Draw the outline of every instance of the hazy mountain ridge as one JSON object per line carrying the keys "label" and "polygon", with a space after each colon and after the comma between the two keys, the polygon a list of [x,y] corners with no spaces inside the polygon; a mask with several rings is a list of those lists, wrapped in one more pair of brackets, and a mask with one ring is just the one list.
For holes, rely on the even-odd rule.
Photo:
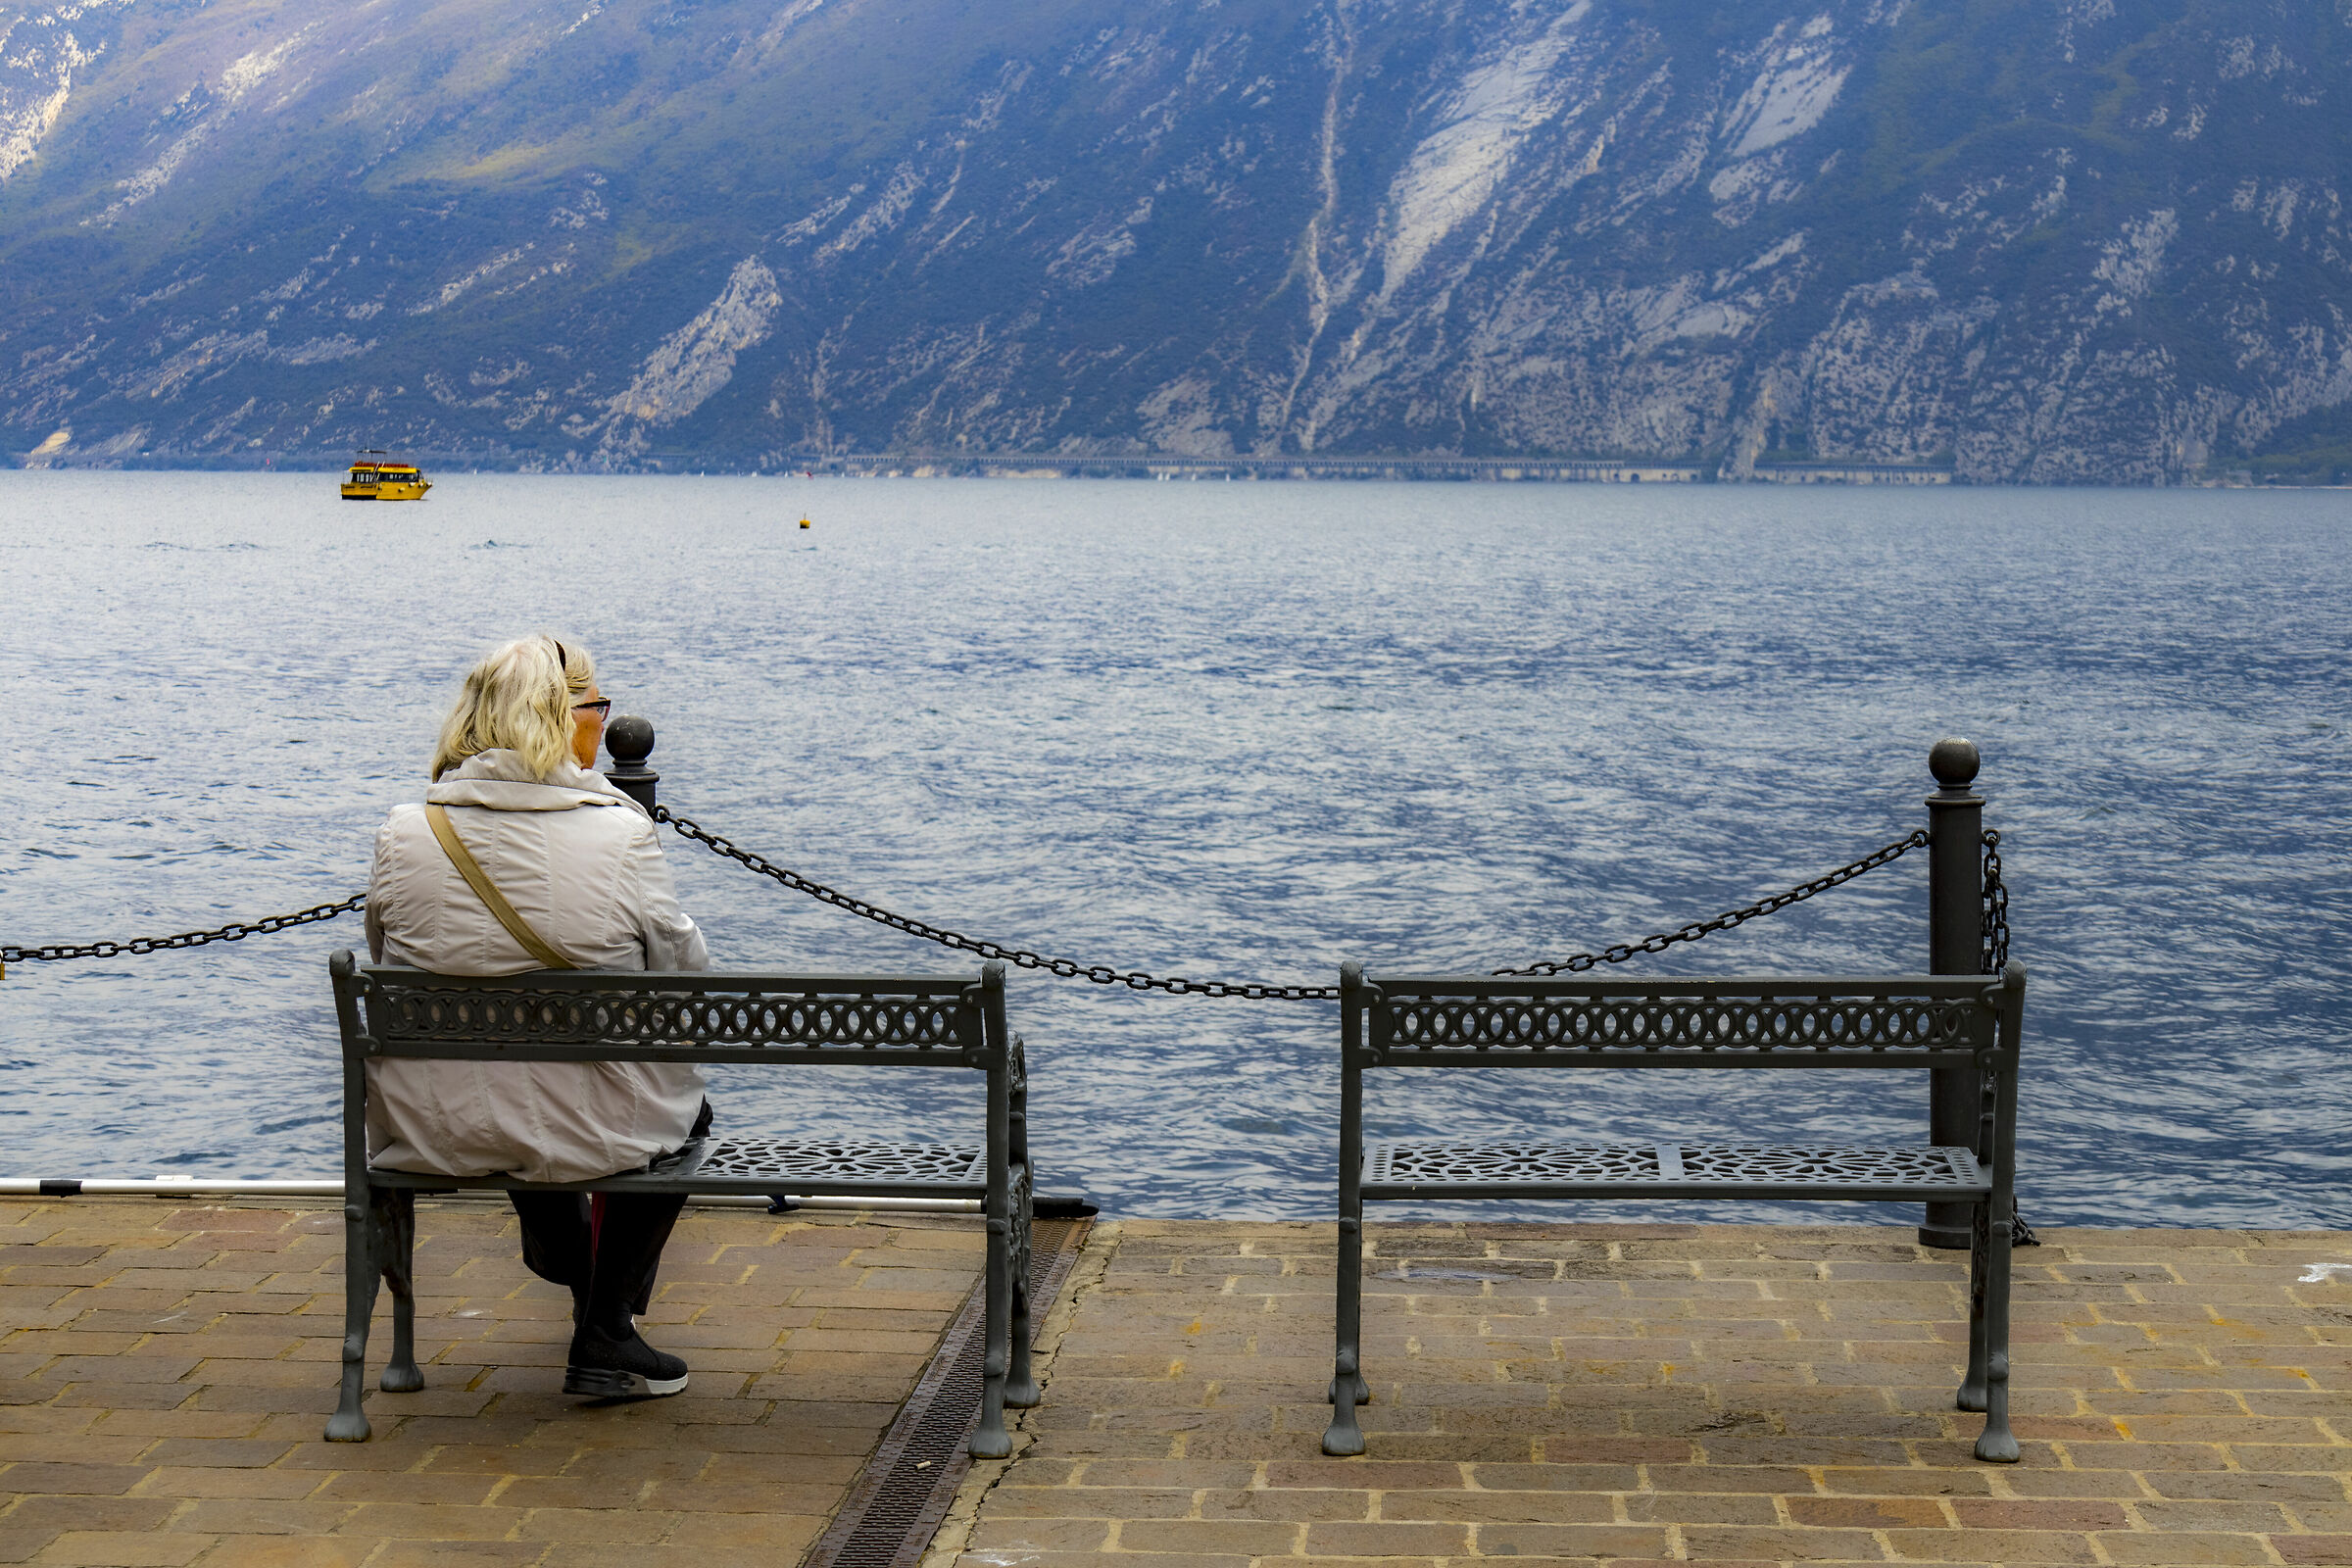
{"label": "hazy mountain ridge", "polygon": [[394,0],[328,13],[237,0],[96,0],[39,11],[0,7],[0,447],[76,462],[398,444],[545,466],[756,466],[806,451],[1634,454],[1748,467],[1761,457],[1951,464],[1968,480],[2166,482],[2232,466],[2320,475],[2352,460],[2352,252],[2342,195],[2352,155],[2352,0],[2032,5],[1843,0],[1747,8],[1690,0],[1202,0],[1198,5],[982,7],[959,0],[570,0],[563,7]]}

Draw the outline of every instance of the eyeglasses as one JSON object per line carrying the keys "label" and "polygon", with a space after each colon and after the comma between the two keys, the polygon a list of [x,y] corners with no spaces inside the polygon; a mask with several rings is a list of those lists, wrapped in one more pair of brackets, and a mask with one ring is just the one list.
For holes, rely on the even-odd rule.
{"label": "eyeglasses", "polygon": [[571,706],[573,713],[592,712],[601,723],[609,719],[612,702],[610,698],[578,703]]}

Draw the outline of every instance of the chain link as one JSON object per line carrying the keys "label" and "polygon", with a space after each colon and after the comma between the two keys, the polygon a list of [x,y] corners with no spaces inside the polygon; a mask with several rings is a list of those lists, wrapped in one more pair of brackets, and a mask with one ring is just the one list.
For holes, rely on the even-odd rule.
{"label": "chain link", "polygon": [[784,886],[859,916],[915,937],[987,958],[1005,960],[1023,968],[1043,970],[1061,978],[1082,978],[1102,985],[1125,985],[1131,990],[1250,1000],[1337,1001],[1338,987],[1199,981],[1049,957],[1032,951],[976,939],[893,912],[811,880],[774,863],[658,806],[655,810],[656,819],[667,822],[677,833]]}
{"label": "chain link", "polygon": [[281,930],[327,920],[363,908],[367,895],[359,894],[338,903],[318,906],[298,912],[204,930],[120,942],[103,941],[79,945],[50,945],[30,948],[0,945],[0,970],[10,963],[58,961],[81,958],[146,955],[154,952],[195,948],[218,942],[236,942],[253,935],[271,934]]}
{"label": "chain link", "polygon": [[1659,953],[1676,944],[1696,941],[1715,932],[1733,928],[1812,898],[1897,859],[1912,849],[1926,846],[1930,838],[1923,828],[1807,883],[1707,920],[1689,923],[1672,932],[1653,935],[1638,943],[1616,945],[1597,953],[1582,953],[1562,960],[1542,962],[1520,968],[1490,971],[1496,976],[1545,976],[1582,972],[1601,964],[1621,962],[1639,955]]}
{"label": "chain link", "polygon": [[1983,833],[1982,912],[1981,929],[1982,946],[1981,972],[1995,975],[2008,963],[2010,952],[2010,931],[2008,919],[2008,892],[2002,879],[2002,862],[1998,852],[2001,839],[2000,832],[1987,830]]}

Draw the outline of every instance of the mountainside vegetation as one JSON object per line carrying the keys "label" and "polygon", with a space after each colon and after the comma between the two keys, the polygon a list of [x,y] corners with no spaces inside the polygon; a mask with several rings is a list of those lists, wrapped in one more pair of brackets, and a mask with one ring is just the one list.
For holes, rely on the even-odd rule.
{"label": "mountainside vegetation", "polygon": [[40,8],[0,0],[0,451],[34,464],[313,460],[367,445],[533,468],[773,467],[817,455],[1547,455],[1698,462],[1736,478],[1774,459],[1949,466],[1962,481],[2169,483],[2231,473],[2297,483],[2352,479],[2352,0],[72,0]]}

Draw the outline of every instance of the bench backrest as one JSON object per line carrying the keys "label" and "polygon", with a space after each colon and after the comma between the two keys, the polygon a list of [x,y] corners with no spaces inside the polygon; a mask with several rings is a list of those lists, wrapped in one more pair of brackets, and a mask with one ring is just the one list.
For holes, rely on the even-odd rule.
{"label": "bench backrest", "polygon": [[1664,979],[1547,979],[1368,974],[1352,963],[1342,974],[1343,1067],[1351,1072],[1370,1067],[1802,1068],[1973,1068],[2013,1074],[2019,1050],[2025,971],[2013,964],[1996,976],[1945,976]]}
{"label": "bench backrest", "polygon": [[989,1071],[1005,1065],[1007,1045],[1003,965],[989,961],[977,974],[938,976],[857,976],[688,971],[536,971],[501,977],[449,976],[401,966],[363,964],[343,951],[329,960],[347,1066],[383,1056],[509,1060],[613,1060],[962,1068]]}

